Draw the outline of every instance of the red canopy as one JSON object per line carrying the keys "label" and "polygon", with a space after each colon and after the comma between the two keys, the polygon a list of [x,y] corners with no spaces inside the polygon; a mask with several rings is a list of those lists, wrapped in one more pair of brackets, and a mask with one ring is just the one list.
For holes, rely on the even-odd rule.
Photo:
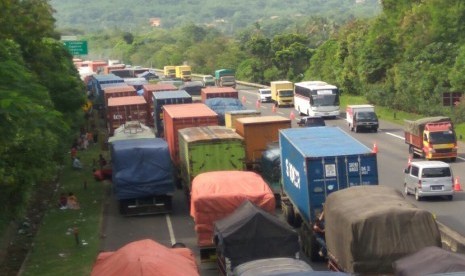
{"label": "red canopy", "polygon": [[189,275],[198,276],[199,273],[195,258],[191,250],[187,248],[169,248],[149,239],[132,242],[113,252],[104,252],[99,254],[92,270],[91,276],[109,276],[113,275],[124,276],[145,276],[149,275],[166,276],[182,276]]}

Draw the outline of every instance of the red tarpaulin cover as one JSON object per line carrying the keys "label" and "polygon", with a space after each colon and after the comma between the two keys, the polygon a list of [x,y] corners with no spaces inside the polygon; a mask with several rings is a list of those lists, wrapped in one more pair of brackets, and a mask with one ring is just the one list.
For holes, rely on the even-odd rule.
{"label": "red tarpaulin cover", "polygon": [[273,193],[267,184],[260,175],[254,172],[246,171],[216,171],[214,172],[208,172],[197,175],[192,181],[191,198],[191,208],[190,213],[194,220],[199,246],[213,246],[213,225],[215,221],[224,218],[232,213],[247,199],[264,210],[273,214],[275,210],[275,198]]}
{"label": "red tarpaulin cover", "polygon": [[199,274],[195,258],[191,250],[187,248],[169,248],[149,239],[132,242],[126,245],[114,252],[104,252],[99,254],[91,272],[91,276],[109,276],[113,275],[124,276],[145,276],[149,275],[166,276],[182,276],[189,275],[198,276]]}

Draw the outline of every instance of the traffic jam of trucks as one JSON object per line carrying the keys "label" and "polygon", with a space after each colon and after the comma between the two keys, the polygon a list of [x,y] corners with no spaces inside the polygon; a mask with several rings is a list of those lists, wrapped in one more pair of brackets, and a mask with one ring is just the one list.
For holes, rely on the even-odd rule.
{"label": "traffic jam of trucks", "polygon": [[[333,126],[292,127],[292,119],[277,115],[262,115],[259,110],[247,109],[239,99],[234,70],[221,69],[214,72],[216,85],[203,87],[200,94],[201,102],[193,102],[192,95],[172,84],[152,80],[141,88],[141,93],[118,76],[111,74],[95,74],[88,78],[87,86],[89,99],[106,123],[108,132],[107,138],[111,157],[113,190],[123,216],[164,214],[172,212],[172,196],[179,188],[184,191],[197,238],[201,262],[215,262],[221,275],[266,275],[267,268],[276,272],[293,273],[312,271],[301,254],[313,262],[325,261],[330,270],[337,271],[339,276],[348,273],[364,275],[393,274],[393,262],[429,246],[441,246],[441,237],[433,215],[409,203],[401,192],[385,187],[379,182],[377,151],[366,146],[340,128]],[[455,161],[457,157],[457,142],[452,122],[448,117],[432,117],[405,122],[405,139],[412,157]],[[379,124],[374,105],[347,105],[346,118],[350,131],[358,132],[363,129],[378,132]],[[270,83],[272,107],[294,106],[294,83],[287,81],[274,81]],[[193,78],[190,66],[164,66],[164,80],[169,78],[189,81]]]}

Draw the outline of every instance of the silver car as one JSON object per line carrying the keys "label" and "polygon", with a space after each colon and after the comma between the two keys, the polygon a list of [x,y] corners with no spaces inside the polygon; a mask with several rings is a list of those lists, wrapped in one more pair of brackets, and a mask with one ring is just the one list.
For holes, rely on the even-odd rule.
{"label": "silver car", "polygon": [[405,195],[414,194],[417,201],[420,201],[423,197],[434,196],[446,196],[448,200],[452,200],[454,193],[454,179],[450,165],[441,161],[414,161],[405,170],[404,191]]}

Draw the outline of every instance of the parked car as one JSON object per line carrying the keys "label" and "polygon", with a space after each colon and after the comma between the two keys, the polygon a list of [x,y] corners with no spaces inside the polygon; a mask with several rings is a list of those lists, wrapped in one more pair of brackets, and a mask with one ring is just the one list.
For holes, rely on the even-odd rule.
{"label": "parked car", "polygon": [[202,78],[202,82],[204,87],[211,86],[215,86],[215,78],[211,75],[204,75]]}
{"label": "parked car", "polygon": [[260,88],[262,89],[258,89],[259,97],[260,95],[260,100],[262,103],[265,102],[271,102],[272,100],[271,93],[271,89],[269,88]]}
{"label": "parked car", "polygon": [[414,194],[416,200],[419,201],[424,197],[433,196],[446,196],[448,200],[452,200],[454,193],[454,181],[452,171],[450,165],[442,161],[415,161],[410,163],[405,170],[404,191],[405,195]]}
{"label": "parked car", "polygon": [[317,116],[308,116],[306,117],[302,117],[298,123],[299,126],[304,127],[313,127],[322,126],[326,126],[325,122],[323,117]]}

